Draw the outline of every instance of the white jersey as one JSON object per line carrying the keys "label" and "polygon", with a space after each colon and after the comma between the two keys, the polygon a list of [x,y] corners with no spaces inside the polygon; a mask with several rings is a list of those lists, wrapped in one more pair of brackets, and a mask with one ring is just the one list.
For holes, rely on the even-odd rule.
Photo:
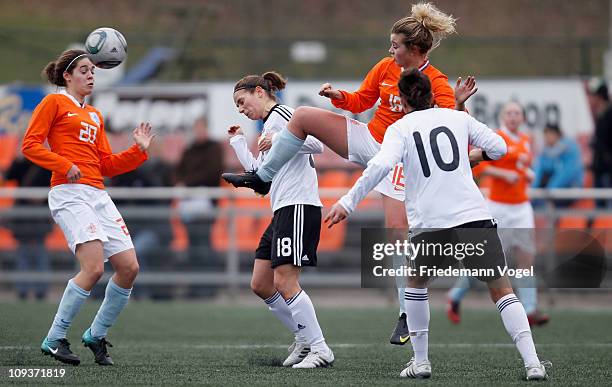
{"label": "white jersey", "polygon": [[[319,154],[323,152],[323,144],[316,138],[308,136],[299,152],[283,166],[273,178],[270,191],[271,206],[273,211],[289,205],[304,204],[322,207],[318,192],[318,182],[312,154]],[[262,136],[270,133],[275,134],[287,128],[287,124],[293,113],[294,109],[285,105],[276,104],[270,111],[264,121]],[[256,159],[248,148],[245,136],[240,135],[230,138],[230,144],[234,149],[240,162],[245,170],[256,170],[262,165],[268,152],[260,153]]]}
{"label": "white jersey", "polygon": [[425,110],[412,112],[394,123],[387,130],[379,153],[369,161],[366,170],[349,192],[340,199],[340,203],[350,214],[369,191],[379,183],[398,162],[403,161],[405,181],[405,202],[410,228],[448,228],[474,221],[492,219],[484,198],[473,179],[468,155],[468,145],[473,145],[484,150],[490,159],[498,159],[507,153],[506,144],[502,138],[489,128],[464,112],[441,108],[432,108]]}

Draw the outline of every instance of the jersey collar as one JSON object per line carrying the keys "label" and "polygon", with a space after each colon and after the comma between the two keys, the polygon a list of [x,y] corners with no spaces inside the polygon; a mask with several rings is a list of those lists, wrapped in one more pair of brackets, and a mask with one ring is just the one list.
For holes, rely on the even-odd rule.
{"label": "jersey collar", "polygon": [[279,105],[280,104],[275,104],[269,111],[267,115],[263,118],[263,122],[265,123],[271,114]]}
{"label": "jersey collar", "polygon": [[[422,72],[423,71],[430,65],[430,62],[428,58],[418,69],[418,71]],[[403,67],[402,68],[401,66],[400,71],[402,74],[405,70],[405,68]]]}
{"label": "jersey collar", "polygon": [[73,96],[68,93],[67,92],[65,88],[60,88],[58,93],[66,96],[74,102],[78,107],[83,108],[84,108],[86,104],[84,99],[83,105]]}
{"label": "jersey collar", "polygon": [[421,72],[425,70],[429,65],[430,63],[429,59],[428,59],[417,69]]}

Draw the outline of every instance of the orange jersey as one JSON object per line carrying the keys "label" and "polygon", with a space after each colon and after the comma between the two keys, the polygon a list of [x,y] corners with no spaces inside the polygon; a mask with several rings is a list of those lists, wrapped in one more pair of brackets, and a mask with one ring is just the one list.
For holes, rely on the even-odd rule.
{"label": "orange jersey", "polygon": [[[78,183],[90,185],[103,190],[103,176],[112,177],[135,169],[147,159],[147,154],[134,145],[125,151],[117,154],[113,154],[104,130],[104,125],[101,113],[90,105],[80,105],[76,99],[65,92],[47,95],[35,109],[25,135],[22,148],[23,154],[30,160],[41,167],[52,171],[51,187],[67,183],[66,175],[73,164],[78,166],[82,175]],[[46,140],[49,144],[50,150],[44,145]]]}
{"label": "orange jersey", "polygon": [[493,201],[508,204],[516,204],[525,202],[529,200],[527,193],[529,186],[526,173],[532,163],[532,158],[529,135],[522,133],[510,134],[504,129],[496,131],[507,143],[507,154],[499,160],[483,162],[482,168],[485,169],[489,166],[516,171],[519,175],[519,179],[516,183],[512,184],[501,178],[491,176],[490,194],[489,199]]}
{"label": "orange jersey", "polygon": [[[387,127],[405,115],[402,109],[399,93],[398,83],[401,73],[401,69],[392,58],[386,57],[380,61],[371,69],[362,83],[358,91],[353,93],[341,91],[344,99],[340,100],[332,99],[332,103],[335,107],[355,113],[360,113],[372,107],[380,98],[380,104],[376,110],[373,118],[368,125],[370,132],[377,142],[382,143]],[[418,69],[426,74],[431,81],[434,98],[434,104],[440,107],[454,109],[455,105],[454,90],[449,86],[447,76],[427,62]]]}

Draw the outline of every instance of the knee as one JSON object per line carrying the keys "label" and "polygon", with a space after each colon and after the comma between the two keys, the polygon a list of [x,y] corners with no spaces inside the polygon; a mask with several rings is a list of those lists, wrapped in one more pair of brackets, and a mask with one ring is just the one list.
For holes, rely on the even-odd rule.
{"label": "knee", "polygon": [[271,285],[266,283],[260,279],[252,278],[250,286],[254,294],[263,299],[265,299],[273,295],[275,291]]}
{"label": "knee", "polygon": [[513,289],[511,288],[502,288],[490,287],[489,289],[491,300],[495,303],[505,296],[513,293]]}
{"label": "knee", "polygon": [[103,275],[104,273],[104,267],[101,263],[100,265],[96,265],[91,267],[84,268],[82,271],[92,284],[94,284],[98,282]]}
{"label": "knee", "polygon": [[274,287],[283,297],[285,299],[292,297],[299,289],[298,284],[290,278],[287,278],[283,276],[275,275],[274,282]]}
{"label": "knee", "polygon": [[135,259],[134,261],[122,267],[119,271],[121,276],[126,277],[133,279],[135,279],[139,272],[139,265],[138,263]]}
{"label": "knee", "polygon": [[306,129],[304,123],[305,120],[309,117],[311,108],[302,106],[297,108],[294,112],[291,117],[291,121],[294,125],[298,125],[306,134]]}

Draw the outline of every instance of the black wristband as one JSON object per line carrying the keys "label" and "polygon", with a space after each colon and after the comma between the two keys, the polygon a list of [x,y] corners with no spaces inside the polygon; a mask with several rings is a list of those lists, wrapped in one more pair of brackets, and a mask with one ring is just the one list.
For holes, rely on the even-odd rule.
{"label": "black wristband", "polygon": [[484,150],[482,152],[482,156],[484,161],[492,161],[494,160],[490,158]]}

